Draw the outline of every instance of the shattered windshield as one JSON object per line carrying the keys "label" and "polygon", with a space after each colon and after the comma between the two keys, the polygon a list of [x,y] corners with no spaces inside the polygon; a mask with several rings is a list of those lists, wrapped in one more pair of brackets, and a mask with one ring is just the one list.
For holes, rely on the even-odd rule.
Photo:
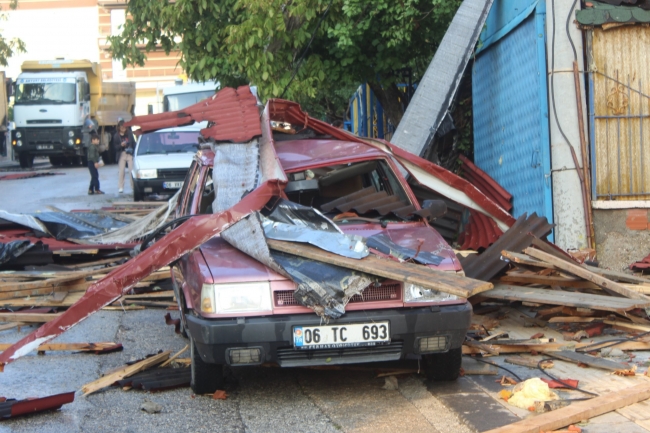
{"label": "shattered windshield", "polygon": [[389,165],[384,160],[372,160],[362,162],[303,170],[287,174],[289,178],[285,191],[290,201],[318,209],[338,223],[353,223],[361,220],[373,222],[404,220],[416,210]]}
{"label": "shattered windshield", "polygon": [[20,105],[37,104],[35,105],[54,104],[71,104],[76,103],[76,85],[74,82],[70,83],[66,82],[52,82],[24,83],[19,81],[16,87],[15,105]]}
{"label": "shattered windshield", "polygon": [[186,131],[182,132],[155,132],[142,135],[139,141],[136,155],[159,154],[182,153],[195,153],[199,146],[199,137],[200,133],[197,131]]}

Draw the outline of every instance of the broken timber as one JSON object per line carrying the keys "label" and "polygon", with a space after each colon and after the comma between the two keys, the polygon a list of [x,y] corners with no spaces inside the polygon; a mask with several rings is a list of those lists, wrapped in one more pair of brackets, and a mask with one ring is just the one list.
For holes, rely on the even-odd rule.
{"label": "broken timber", "polygon": [[[38,352],[51,351],[71,351],[98,352],[111,351],[121,349],[122,345],[114,342],[100,342],[96,343],[46,343],[39,346],[37,350]],[[3,343],[0,346],[0,350],[4,350],[12,345]]]}
{"label": "broken timber", "polygon": [[[489,342],[482,344],[479,342],[472,342],[472,347],[468,346],[466,341],[462,348],[462,354],[479,354],[486,352],[493,354],[526,353],[533,352],[560,351],[569,348],[573,348],[577,349],[588,346],[593,346],[589,350],[599,350],[599,346],[593,343],[557,343],[523,344],[495,343]],[[650,342],[635,341],[621,343],[616,345],[617,348],[624,351],[643,351],[650,350]],[[607,345],[606,341],[601,345]]]}
{"label": "broken timber", "polygon": [[585,401],[573,403],[569,406],[522,420],[506,426],[490,430],[484,433],[537,433],[556,429],[601,415],[644,400],[650,398],[650,384],[644,383],[639,385],[607,394]]}
{"label": "broken timber", "polygon": [[631,290],[615,282],[594,273],[578,265],[573,264],[539,250],[532,248],[526,248],[525,253],[531,256],[544,261],[570,273],[590,281],[606,289],[608,289],[628,298],[650,301],[649,297]]}
{"label": "broken timber", "polygon": [[267,239],[269,247],[274,250],[351,269],[386,278],[420,285],[427,288],[466,298],[492,288],[492,283],[475,280],[457,275],[453,273],[434,270],[425,266],[377,258],[371,255],[361,260],[351,259],[331,253],[309,245]]}
{"label": "broken timber", "polygon": [[579,364],[584,364],[593,367],[613,371],[630,369],[630,365],[626,363],[620,363],[607,359],[596,357],[581,353],[568,350],[564,350],[560,351],[543,351],[544,354],[561,360]]}
{"label": "broken timber", "polygon": [[495,288],[482,293],[482,295],[487,297],[512,301],[532,302],[537,303],[585,308],[615,312],[619,313],[637,308],[645,308],[650,307],[650,300],[641,300],[621,298],[611,296],[583,293],[552,290],[501,284],[496,284]]}

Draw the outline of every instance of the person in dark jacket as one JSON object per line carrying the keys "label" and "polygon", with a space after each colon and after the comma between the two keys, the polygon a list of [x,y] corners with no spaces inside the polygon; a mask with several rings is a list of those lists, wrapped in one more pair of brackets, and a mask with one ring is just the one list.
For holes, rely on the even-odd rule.
{"label": "person in dark jacket", "polygon": [[105,194],[100,189],[100,185],[99,181],[98,170],[97,170],[100,166],[100,159],[99,146],[100,140],[97,134],[93,133],[90,137],[91,144],[88,148],[87,152],[88,168],[90,172],[91,178],[90,184],[88,192],[89,195],[96,194]]}
{"label": "person in dark jacket", "polygon": [[124,184],[125,168],[128,164],[128,170],[127,174],[131,183],[131,187],[133,191],[133,180],[130,173],[133,168],[133,157],[135,146],[135,139],[131,130],[124,125],[124,120],[120,119],[118,122],[118,128],[113,138],[113,148],[116,149],[116,161],[118,161],[119,172],[118,177],[118,189],[119,193],[122,193]]}

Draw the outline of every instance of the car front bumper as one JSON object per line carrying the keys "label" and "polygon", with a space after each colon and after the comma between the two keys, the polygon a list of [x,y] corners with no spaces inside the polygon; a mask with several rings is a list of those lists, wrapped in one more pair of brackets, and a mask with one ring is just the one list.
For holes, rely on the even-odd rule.
{"label": "car front bumper", "polygon": [[246,348],[259,349],[260,359],[246,364],[276,363],[283,367],[329,365],[400,360],[411,354],[419,354],[418,345],[420,338],[441,336],[447,340],[444,351],[461,347],[470,323],[472,309],[469,303],[458,305],[378,310],[355,311],[349,312],[339,319],[330,321],[329,325],[389,321],[390,325],[391,343],[376,346],[310,350],[296,350],[293,346],[293,326],[316,326],[323,325],[321,318],[314,314],[301,314],[232,319],[207,319],[191,315],[186,315],[188,331],[195,343],[199,353],[205,363],[227,364],[234,365],[232,358],[232,351]]}
{"label": "car front bumper", "polygon": [[167,179],[158,178],[152,179],[134,179],[134,186],[140,193],[144,195],[164,193],[175,194],[179,188],[169,188],[165,187],[165,184],[171,182],[177,182],[182,185],[184,179],[185,178]]}

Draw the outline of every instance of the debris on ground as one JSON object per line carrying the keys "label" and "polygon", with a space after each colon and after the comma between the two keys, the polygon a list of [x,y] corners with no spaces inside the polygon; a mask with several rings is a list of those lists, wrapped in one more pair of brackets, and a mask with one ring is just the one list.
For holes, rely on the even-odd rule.
{"label": "debris on ground", "polygon": [[158,413],[162,411],[162,406],[159,404],[146,399],[145,400],[141,406],[141,410],[146,411],[146,412],[151,414],[156,413]]}
{"label": "debris on ground", "polygon": [[0,397],[0,420],[26,415],[49,410],[55,410],[61,408],[63,404],[73,403],[75,392],[68,392],[45,397],[33,398],[29,398],[21,400],[11,399],[4,397]]}
{"label": "debris on ground", "polygon": [[398,380],[396,376],[388,376],[386,377],[385,378],[385,383],[382,388],[385,390],[397,390],[398,388]]}

